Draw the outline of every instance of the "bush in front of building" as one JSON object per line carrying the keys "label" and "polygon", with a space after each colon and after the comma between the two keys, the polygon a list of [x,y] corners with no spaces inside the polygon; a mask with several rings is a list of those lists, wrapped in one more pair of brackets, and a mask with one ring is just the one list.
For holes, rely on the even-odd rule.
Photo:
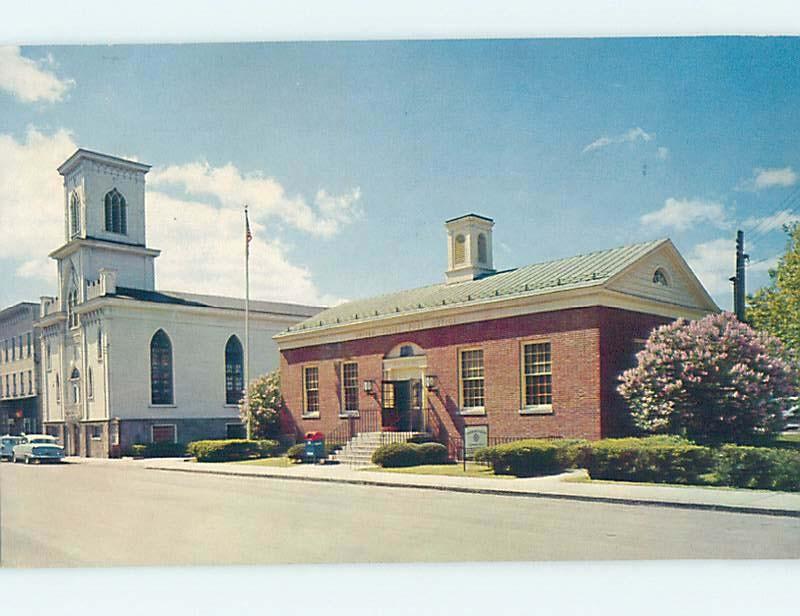
{"label": "bush in front of building", "polygon": [[289,447],[286,452],[286,456],[291,460],[295,462],[302,462],[305,458],[305,443],[298,443]]}
{"label": "bush in front of building", "polygon": [[579,463],[586,469],[592,479],[661,483],[694,484],[705,483],[700,477],[712,471],[715,460],[713,450],[708,447],[695,444],[678,437],[662,436],[645,438],[606,439],[587,444],[581,451]]}
{"label": "bush in front of building", "polygon": [[730,313],[719,313],[694,321],[681,320],[659,327],[652,332],[643,350],[637,354],[638,365],[622,374],[618,390],[628,403],[635,425],[646,434],[678,434],[700,443],[745,443],[780,431],[784,423],[783,413],[791,407],[800,375],[785,346],[775,337],[754,330]]}
{"label": "bush in front of building", "polygon": [[527,439],[485,448],[477,451],[475,457],[475,461],[485,463],[491,466],[495,474],[502,475],[513,475],[521,477],[527,477],[557,473],[578,465],[580,456],[587,442],[582,440],[568,439]]}
{"label": "bush in front of building", "polygon": [[785,449],[745,446],[725,445],[717,452],[714,476],[716,484],[733,487],[791,491],[800,491],[800,451]]}
{"label": "bush in front of building", "polygon": [[416,446],[417,451],[420,460],[419,464],[429,464],[433,465],[446,464],[448,463],[448,450],[446,446],[436,442],[425,442],[420,444],[411,443]]}
{"label": "bush in front of building", "polygon": [[141,444],[139,443],[131,445],[125,455],[140,458],[177,457],[183,457],[187,455],[186,448],[188,447],[183,443],[160,442],[156,443]]}
{"label": "bush in front of building", "polygon": [[276,441],[237,439],[225,439],[223,440],[207,440],[195,441],[188,444],[187,449],[188,453],[196,458],[198,462],[218,462],[235,461],[265,457],[265,452],[274,452],[279,448]]}
{"label": "bush in front of building", "polygon": [[407,441],[408,443],[417,444],[421,444],[428,443],[437,442],[435,438],[431,434],[423,433],[411,436]]}
{"label": "bush in front of building", "polygon": [[393,468],[417,466],[421,464],[421,457],[418,449],[420,446],[410,443],[398,443],[385,444],[379,447],[375,450],[372,456],[372,462],[379,466],[387,468]]}

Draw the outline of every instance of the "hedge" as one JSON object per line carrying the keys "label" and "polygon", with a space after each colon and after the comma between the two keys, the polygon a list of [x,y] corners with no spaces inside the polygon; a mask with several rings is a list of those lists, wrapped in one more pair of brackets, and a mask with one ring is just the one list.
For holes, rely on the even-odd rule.
{"label": "hedge", "polygon": [[189,443],[187,447],[188,453],[196,457],[198,462],[214,462],[233,461],[264,457],[268,457],[278,449],[279,445],[277,441],[266,440],[226,439],[224,440],[202,440]]}
{"label": "hedge", "polygon": [[302,462],[305,458],[305,443],[299,443],[294,445],[293,445],[288,448],[286,454],[288,458],[297,462]]}
{"label": "hedge", "polygon": [[718,452],[714,471],[716,484],[735,487],[792,491],[800,491],[800,451],[747,446],[725,445]]}
{"label": "hedge", "polygon": [[586,445],[581,452],[581,466],[585,467],[592,479],[599,479],[661,483],[693,484],[702,483],[700,476],[710,472],[714,465],[714,455],[711,449],[674,437],[658,437],[609,439],[594,442]]}
{"label": "hedge", "polygon": [[445,464],[448,460],[448,452],[446,447],[438,443],[429,442],[424,444],[406,443],[391,443],[378,447],[373,454],[372,459],[373,463],[382,467],[390,468],[418,466],[424,464]]}
{"label": "hedge", "polygon": [[582,450],[587,445],[587,441],[572,439],[545,440],[541,439],[527,439],[481,449],[476,452],[475,460],[491,465],[495,474],[525,477],[556,473],[578,465]]}
{"label": "hedge", "polygon": [[183,457],[187,455],[186,449],[187,445],[183,443],[158,442],[160,443],[138,444],[131,445],[126,454],[135,457],[153,458],[162,457]]}

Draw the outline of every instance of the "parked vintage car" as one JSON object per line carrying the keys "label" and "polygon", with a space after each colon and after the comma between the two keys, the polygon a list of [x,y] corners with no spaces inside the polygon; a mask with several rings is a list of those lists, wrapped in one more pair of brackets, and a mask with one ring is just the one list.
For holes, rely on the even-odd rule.
{"label": "parked vintage car", "polygon": [[50,461],[61,462],[64,457],[64,448],[57,444],[56,438],[49,435],[34,434],[23,436],[22,442],[14,446],[12,450],[12,462],[24,461],[25,463]]}
{"label": "parked vintage car", "polygon": [[6,434],[0,438],[0,461],[5,460],[11,460],[13,447],[22,441],[22,436],[14,436]]}

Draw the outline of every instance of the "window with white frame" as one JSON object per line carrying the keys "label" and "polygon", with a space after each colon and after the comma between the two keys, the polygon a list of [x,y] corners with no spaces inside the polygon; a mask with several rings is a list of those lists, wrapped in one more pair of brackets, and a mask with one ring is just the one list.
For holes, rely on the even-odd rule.
{"label": "window with white frame", "polygon": [[56,399],[56,403],[60,405],[61,399],[61,391],[59,374],[57,373],[55,379]]}
{"label": "window with white frame", "polygon": [[552,355],[550,342],[537,342],[524,344],[522,353],[523,375],[523,402],[525,408],[538,407],[548,407],[552,405]]}
{"label": "window with white frame", "polygon": [[96,348],[97,356],[98,360],[101,360],[103,356],[103,335],[102,328],[98,327],[97,333]]}
{"label": "window with white frame", "polygon": [[73,238],[79,235],[80,229],[80,201],[77,192],[72,192],[70,196],[70,238]]}
{"label": "window with white frame", "polygon": [[127,234],[127,207],[125,197],[115,188],[106,194],[104,199],[105,213],[105,230],[111,232],[121,234]]}
{"label": "window with white frame", "polygon": [[355,362],[346,362],[342,366],[343,409],[345,413],[357,413],[359,408],[358,364]]}
{"label": "window with white frame", "polygon": [[173,385],[173,369],[172,346],[169,337],[163,330],[159,329],[151,338],[150,349],[151,389],[151,405],[170,405],[174,404]]}
{"label": "window with white frame", "polygon": [[461,406],[463,410],[478,409],[483,409],[485,404],[484,389],[484,358],[482,349],[471,349],[460,351],[460,374]]}
{"label": "window with white frame", "polygon": [[315,366],[304,367],[304,402],[303,415],[315,415],[319,414],[319,368]]}
{"label": "window with white frame", "polygon": [[87,399],[93,399],[94,394],[93,372],[91,367],[89,367],[87,373]]}

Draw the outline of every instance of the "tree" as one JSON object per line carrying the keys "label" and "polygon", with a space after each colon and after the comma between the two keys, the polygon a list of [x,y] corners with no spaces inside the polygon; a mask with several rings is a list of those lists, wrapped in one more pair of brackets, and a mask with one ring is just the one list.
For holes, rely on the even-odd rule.
{"label": "tree", "polygon": [[784,227],[789,236],[786,253],[781,257],[775,269],[769,271],[771,284],[759,290],[748,298],[748,321],[757,329],[766,331],[782,340],[793,352],[796,358],[800,358],[800,224],[795,224],[791,227]]}
{"label": "tree", "polygon": [[725,312],[689,322],[682,319],[654,330],[647,341],[644,349],[637,354],[638,365],[622,374],[618,390],[629,404],[635,426],[648,433],[679,434],[701,442],[743,442],[758,436],[770,436],[783,427],[783,414],[791,405],[790,396],[795,395],[799,375],[784,345],[776,338],[738,321],[732,313]]}
{"label": "tree", "polygon": [[[280,378],[278,370],[261,376],[251,382],[249,386],[250,414],[252,433],[252,438],[257,439],[272,438],[278,436],[281,424],[281,414],[284,407],[284,402],[280,390]],[[249,421],[243,399],[240,403],[240,417],[245,424]]]}

